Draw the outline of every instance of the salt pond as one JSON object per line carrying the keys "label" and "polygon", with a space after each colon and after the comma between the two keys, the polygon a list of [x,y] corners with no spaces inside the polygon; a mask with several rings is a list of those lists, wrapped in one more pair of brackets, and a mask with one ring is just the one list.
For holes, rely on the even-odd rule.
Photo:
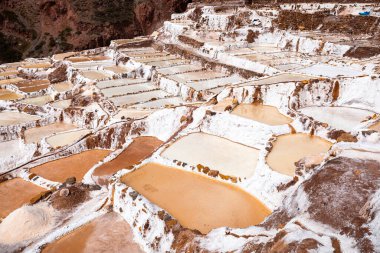
{"label": "salt pond", "polygon": [[265,124],[274,126],[275,125],[280,125],[287,124],[292,122],[292,119],[280,113],[278,109],[275,107],[266,105],[258,104],[239,104],[232,112],[232,114],[236,115],[257,121]]}
{"label": "salt pond", "polygon": [[108,150],[89,150],[83,152],[42,164],[31,169],[30,172],[36,174],[46,179],[57,182],[64,182],[67,178],[72,177],[76,177],[77,181],[81,181],[88,170],[92,167],[98,162],[107,156],[112,151]]}
{"label": "salt pond", "polygon": [[207,233],[212,229],[225,226],[243,228],[261,223],[271,212],[266,206],[253,196],[235,186],[201,175],[154,163],[148,163],[135,171],[122,177],[122,182],[130,186],[151,201],[167,211],[185,227],[198,230],[203,233]]}
{"label": "salt pond", "polygon": [[364,120],[368,117],[372,116],[375,113],[370,111],[356,108],[344,107],[320,107],[315,106],[311,107],[301,108],[299,111],[304,114],[313,118],[318,121],[326,123],[336,129],[347,131],[352,131],[356,127]]}
{"label": "salt pond", "polygon": [[316,136],[311,136],[304,134],[298,133],[300,134],[289,134],[278,136],[274,143],[273,148],[268,155],[266,159],[268,164],[273,170],[286,175],[294,176],[295,170],[295,163],[304,157],[316,155],[327,152],[332,144],[328,141]]}
{"label": "salt pond", "polygon": [[89,223],[75,230],[54,242],[46,246],[42,251],[44,253],[57,253],[68,252],[83,253],[104,252],[117,253],[121,252],[140,253],[145,252],[142,251],[137,243],[133,241],[133,235],[128,223],[123,220],[123,218],[116,213],[111,212],[103,215],[95,219]]}
{"label": "salt pond", "polygon": [[8,180],[4,182],[0,183],[0,218],[4,218],[11,212],[25,204],[28,204],[31,199],[45,191],[45,189],[35,185],[20,178],[16,178],[14,179]]}
{"label": "salt pond", "polygon": [[220,137],[203,133],[193,133],[179,139],[161,153],[163,157],[173,160],[178,160],[193,165],[201,164],[201,165],[206,166],[213,170],[217,170],[224,175],[234,176],[243,178],[252,176],[255,170],[259,154],[259,150],[240,144],[231,141]]}

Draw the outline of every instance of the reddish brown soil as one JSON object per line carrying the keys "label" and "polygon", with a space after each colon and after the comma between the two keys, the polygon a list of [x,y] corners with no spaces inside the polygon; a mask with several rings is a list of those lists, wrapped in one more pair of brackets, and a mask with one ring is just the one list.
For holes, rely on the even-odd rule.
{"label": "reddish brown soil", "polygon": [[[305,181],[302,185],[310,204],[306,211],[311,218],[319,222],[330,226],[339,231],[340,233],[356,239],[359,247],[363,252],[373,252],[373,247],[371,242],[367,236],[371,234],[366,225],[373,219],[366,213],[366,206],[373,195],[380,186],[380,164],[372,160],[362,160],[339,157],[326,163],[323,168],[309,179]],[[292,218],[301,214],[298,208],[298,203],[294,195],[290,205],[290,210],[280,209],[273,213],[262,225],[267,228],[282,228]],[[280,241],[280,238],[274,238],[272,242],[262,247],[267,248],[269,245],[272,251],[275,243]],[[252,242],[250,247],[254,247],[255,243]],[[280,252],[289,252],[286,250]]]}
{"label": "reddish brown soil", "polygon": [[312,31],[318,29],[324,32],[334,32],[338,33],[359,34],[372,34],[379,31],[378,25],[380,20],[380,18],[371,16],[354,16],[350,15],[344,16],[335,16],[331,15],[327,12],[318,12],[311,14],[294,11],[281,10],[277,22],[280,29],[305,30],[310,30]]}
{"label": "reddish brown soil", "polygon": [[[86,188],[82,185],[72,185],[74,186],[64,187],[60,189],[53,194],[52,195],[51,200],[52,206],[56,209],[60,210],[71,209],[84,202],[88,197],[89,193],[88,188]],[[67,196],[61,192],[67,191]]]}

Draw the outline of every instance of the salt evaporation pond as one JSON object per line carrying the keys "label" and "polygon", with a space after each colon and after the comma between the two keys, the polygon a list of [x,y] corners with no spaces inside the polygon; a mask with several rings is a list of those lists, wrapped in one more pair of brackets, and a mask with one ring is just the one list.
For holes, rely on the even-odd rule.
{"label": "salt evaporation pond", "polygon": [[62,100],[51,103],[51,106],[57,108],[64,109],[68,108],[71,104],[72,99],[71,101],[71,99],[66,99],[68,100]]}
{"label": "salt evaporation pond", "polygon": [[62,147],[73,143],[81,138],[91,132],[90,130],[86,129],[80,129],[80,130],[61,133],[56,134],[47,138],[46,139],[47,143],[53,147],[54,148]]}
{"label": "salt evaporation pond", "polygon": [[289,134],[278,136],[274,144],[272,149],[268,155],[266,159],[268,164],[273,170],[286,175],[294,176],[295,170],[295,163],[304,157],[316,155],[327,152],[332,144],[328,141],[316,136],[308,136],[310,135],[299,133],[301,134]]}
{"label": "salt evaporation pond", "polygon": [[51,86],[55,87],[53,88],[59,92],[65,92],[71,90],[73,88],[73,84],[70,82],[59,82],[61,83],[56,83]]}
{"label": "salt evaporation pond", "polygon": [[81,181],[90,168],[110,154],[111,150],[89,150],[80,153],[56,160],[42,164],[31,169],[30,172],[38,175],[46,179],[57,182],[64,182],[67,178],[72,177],[76,177],[77,181]]}
{"label": "salt evaporation pond", "polygon": [[110,161],[105,163],[99,167],[95,169],[93,175],[102,179],[98,182],[103,181],[116,172],[124,168],[129,169],[151,155],[163,142],[155,137],[145,136],[147,137],[139,137],[135,138],[131,144],[121,153],[114,159]]}
{"label": "salt evaporation pond", "polygon": [[153,112],[155,111],[151,110],[133,109],[125,108],[127,109],[122,109],[116,114],[112,117],[118,120],[130,118],[135,119],[140,119],[145,117],[149,115]]}
{"label": "salt evaporation pond", "polygon": [[218,102],[217,104],[212,107],[214,111],[224,112],[227,106],[232,106],[233,102],[233,99],[231,98],[227,98],[223,100]]}
{"label": "salt evaporation pond", "polygon": [[77,127],[75,125],[63,123],[62,122],[58,122],[56,123],[40,127],[31,128],[26,130],[24,134],[25,136],[25,141],[27,144],[30,143],[34,143],[38,142],[43,138],[56,133],[74,129]]}
{"label": "salt evaporation pond", "polygon": [[18,94],[12,91],[5,89],[0,89],[0,100],[14,100],[19,99],[23,97],[23,95]]}
{"label": "salt evaporation pond", "polygon": [[66,252],[85,253],[102,252],[117,253],[122,252],[139,253],[143,253],[138,244],[133,241],[133,235],[131,229],[126,221],[124,221],[122,217],[116,213],[110,212],[112,213],[107,213],[95,219],[89,223],[75,230],[54,242],[46,246],[42,251],[44,253],[59,253]]}
{"label": "salt evaporation pond", "polygon": [[331,126],[336,129],[347,131],[352,131],[356,127],[364,120],[368,117],[372,116],[375,113],[370,111],[356,108],[344,107],[320,107],[314,106],[312,107],[308,107],[300,109],[299,111],[304,114],[313,118],[318,121],[329,124]]}
{"label": "salt evaporation pond", "polygon": [[31,98],[27,98],[20,101],[20,103],[29,104],[40,106],[42,106],[54,100],[50,95],[44,95],[46,96],[42,96]]}
{"label": "salt evaporation pond", "polygon": [[287,124],[292,122],[292,119],[280,113],[278,109],[275,107],[266,105],[258,104],[239,104],[232,112],[232,114],[257,121],[265,124],[274,126],[275,125],[280,125]]}
{"label": "salt evaporation pond", "polygon": [[271,212],[266,206],[253,196],[239,188],[228,183],[222,182],[206,176],[154,163],[149,163],[132,172],[127,174],[122,177],[122,182],[134,189],[151,201],[167,211],[185,227],[198,230],[202,233],[207,233],[216,228],[225,226],[243,228],[261,223]]}
{"label": "salt evaporation pond", "polygon": [[19,124],[26,123],[38,120],[40,119],[40,116],[27,114],[25,113],[18,112],[12,111],[2,111],[4,112],[0,112],[0,126],[6,126]]}
{"label": "salt evaporation pond", "polygon": [[0,184],[0,218],[4,218],[13,211],[18,208],[25,204],[28,204],[32,198],[33,198],[45,191],[45,189],[35,185],[20,178],[14,178],[1,183]]}
{"label": "salt evaporation pond", "polygon": [[231,141],[224,138],[202,133],[193,133],[179,139],[166,149],[165,149],[161,155],[166,158],[173,160],[178,160],[193,165],[201,164],[201,165],[206,166],[213,170],[217,170],[224,175],[234,176],[243,178],[252,176],[255,170],[259,154],[259,150],[240,144]]}
{"label": "salt evaporation pond", "polygon": [[380,122],[378,122],[373,125],[369,127],[369,129],[374,130],[380,132]]}
{"label": "salt evaporation pond", "polygon": [[81,74],[86,78],[94,80],[99,80],[111,77],[111,75],[106,73],[106,72],[92,70],[88,70],[86,71],[82,71]]}

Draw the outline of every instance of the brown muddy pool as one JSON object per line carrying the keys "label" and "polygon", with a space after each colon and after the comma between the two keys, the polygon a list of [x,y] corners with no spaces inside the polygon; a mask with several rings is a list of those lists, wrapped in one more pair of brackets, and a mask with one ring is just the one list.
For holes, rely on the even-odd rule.
{"label": "brown muddy pool", "polygon": [[0,218],[4,218],[13,211],[18,208],[25,204],[28,204],[33,197],[35,197],[45,191],[45,189],[35,185],[20,178],[13,178],[15,179],[8,180],[4,182],[0,183]]}
{"label": "brown muddy pool", "polygon": [[295,170],[295,163],[304,157],[316,155],[327,152],[333,143],[316,136],[310,136],[306,134],[298,133],[300,134],[289,134],[278,136],[274,143],[273,148],[268,155],[266,159],[269,166],[274,170],[285,175],[294,176]]}
{"label": "brown muddy pool", "polygon": [[85,225],[75,230],[54,242],[46,246],[42,251],[44,253],[56,253],[69,252],[82,253],[105,252],[116,253],[120,252],[137,253],[143,253],[138,244],[133,241],[133,235],[131,229],[126,221],[124,221],[122,217],[116,213],[111,212],[103,215],[97,218]]}
{"label": "brown muddy pool", "polygon": [[258,104],[239,104],[232,112],[232,114],[257,121],[265,124],[274,126],[275,125],[281,125],[290,123],[294,120],[280,113],[280,111],[275,107],[266,105]]}
{"label": "brown muddy pool", "polygon": [[95,169],[93,175],[99,177],[103,178],[107,178],[116,172],[124,168],[129,169],[151,155],[163,142],[155,137],[145,136],[147,137],[139,137],[135,138],[131,144],[121,153],[114,159],[106,163]]}
{"label": "brown muddy pool", "polygon": [[64,182],[67,178],[72,177],[76,177],[77,181],[81,181],[86,173],[97,163],[110,154],[111,150],[88,150],[74,155],[49,162],[43,164],[38,166],[31,169],[30,172],[38,175],[46,179],[57,182]]}
{"label": "brown muddy pool", "polygon": [[227,226],[237,228],[243,228],[261,223],[271,212],[266,206],[253,196],[237,187],[202,175],[154,163],[148,163],[135,171],[125,175],[121,178],[122,182],[130,186],[151,201],[167,211],[185,227],[198,230],[203,233],[207,233],[215,228]]}

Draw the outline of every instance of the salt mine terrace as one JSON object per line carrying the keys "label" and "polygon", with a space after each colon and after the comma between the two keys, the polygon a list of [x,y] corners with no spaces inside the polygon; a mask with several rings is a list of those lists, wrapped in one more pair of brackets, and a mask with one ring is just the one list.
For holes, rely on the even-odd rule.
{"label": "salt mine terrace", "polygon": [[74,52],[66,52],[47,57],[0,65],[0,252],[61,252],[67,250],[78,252],[108,251],[155,252],[294,252],[301,250],[319,252],[380,252],[379,214],[380,162],[380,58],[377,50],[379,6],[373,3],[344,4],[328,3],[249,3],[242,1],[193,1],[184,13],[176,13],[151,35],[111,41],[110,46]]}

